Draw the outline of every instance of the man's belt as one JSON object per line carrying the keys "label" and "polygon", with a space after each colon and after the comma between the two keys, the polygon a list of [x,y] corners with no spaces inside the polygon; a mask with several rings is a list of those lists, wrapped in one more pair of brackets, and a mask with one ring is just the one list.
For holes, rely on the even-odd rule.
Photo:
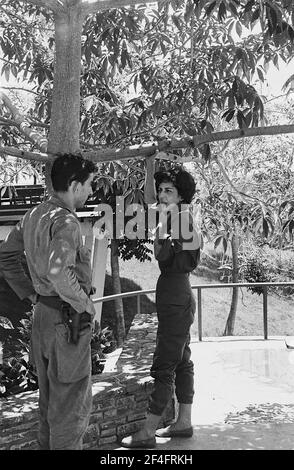
{"label": "man's belt", "polygon": [[42,304],[52,308],[60,310],[62,305],[62,299],[58,296],[45,296],[39,295],[38,298],[38,302],[42,303]]}
{"label": "man's belt", "polygon": [[71,343],[77,344],[78,342],[80,331],[91,325],[91,315],[87,312],[77,313],[70,304],[64,301],[58,296],[39,296],[38,301],[43,304],[49,307],[54,308],[60,311],[62,316],[62,320],[65,325],[67,329],[68,337],[68,342]]}

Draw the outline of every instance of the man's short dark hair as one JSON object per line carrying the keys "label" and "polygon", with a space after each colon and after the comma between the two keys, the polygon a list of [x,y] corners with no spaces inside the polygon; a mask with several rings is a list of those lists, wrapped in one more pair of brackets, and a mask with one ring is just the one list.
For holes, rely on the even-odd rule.
{"label": "man's short dark hair", "polygon": [[184,203],[190,204],[195,194],[196,190],[196,184],[192,175],[188,172],[184,170],[180,169],[172,169],[168,171],[159,171],[154,174],[155,183],[156,191],[158,192],[160,184],[164,182],[167,183],[171,182],[176,188]]}
{"label": "man's short dark hair", "polygon": [[58,192],[66,192],[73,181],[77,181],[83,184],[89,178],[90,174],[97,171],[96,165],[92,161],[84,159],[80,156],[71,154],[64,154],[60,155],[54,160],[51,171],[51,177],[53,189]]}

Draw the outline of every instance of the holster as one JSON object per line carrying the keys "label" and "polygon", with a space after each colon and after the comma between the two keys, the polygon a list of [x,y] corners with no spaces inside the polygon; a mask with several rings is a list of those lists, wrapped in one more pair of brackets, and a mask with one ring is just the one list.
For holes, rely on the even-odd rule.
{"label": "holster", "polygon": [[73,309],[71,305],[63,301],[61,307],[61,311],[63,323],[66,325],[68,332],[68,342],[71,343],[76,344],[78,343],[80,331],[91,325],[91,316],[88,312],[79,313]]}
{"label": "holster", "polygon": [[41,296],[40,294],[38,301],[43,304],[52,308],[57,309],[61,312],[62,320],[65,325],[67,329],[68,335],[68,342],[76,344],[78,343],[79,335],[80,331],[91,325],[92,321],[91,316],[88,312],[79,313],[73,309],[71,305],[64,301],[58,296]]}

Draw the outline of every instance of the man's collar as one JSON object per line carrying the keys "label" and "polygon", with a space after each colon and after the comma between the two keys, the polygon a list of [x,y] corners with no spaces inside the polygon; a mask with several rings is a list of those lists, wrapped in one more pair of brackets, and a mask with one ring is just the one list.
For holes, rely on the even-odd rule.
{"label": "man's collar", "polygon": [[69,211],[75,215],[76,217],[76,215],[75,211],[60,198],[58,196],[55,192],[52,196],[51,195],[48,202],[52,203],[52,204],[65,209]]}

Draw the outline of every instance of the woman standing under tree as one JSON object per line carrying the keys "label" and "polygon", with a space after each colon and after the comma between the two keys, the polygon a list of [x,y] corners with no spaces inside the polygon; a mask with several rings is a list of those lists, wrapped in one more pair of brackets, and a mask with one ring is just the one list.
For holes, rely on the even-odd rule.
{"label": "woman standing under tree", "polygon": [[[157,201],[157,209],[159,213],[159,222],[157,226],[154,244],[154,253],[159,265],[161,273],[156,286],[156,303],[158,319],[158,326],[156,344],[151,371],[151,375],[154,379],[154,388],[150,398],[147,416],[143,428],[134,434],[121,439],[121,445],[128,448],[151,448],[156,446],[156,437],[190,437],[194,434],[191,422],[192,405],[194,393],[194,369],[189,346],[190,340],[190,328],[194,320],[195,306],[195,301],[189,281],[189,275],[198,265],[200,258],[200,238],[193,225],[193,220],[189,207],[195,193],[195,182],[191,174],[181,169],[175,170],[154,172],[154,158],[149,157],[146,161],[147,169],[147,176],[145,184],[145,202],[151,204]],[[157,429],[163,412],[173,395],[174,386],[179,406],[179,411],[176,421],[164,429]],[[154,188],[154,179],[155,180],[156,198]]]}

